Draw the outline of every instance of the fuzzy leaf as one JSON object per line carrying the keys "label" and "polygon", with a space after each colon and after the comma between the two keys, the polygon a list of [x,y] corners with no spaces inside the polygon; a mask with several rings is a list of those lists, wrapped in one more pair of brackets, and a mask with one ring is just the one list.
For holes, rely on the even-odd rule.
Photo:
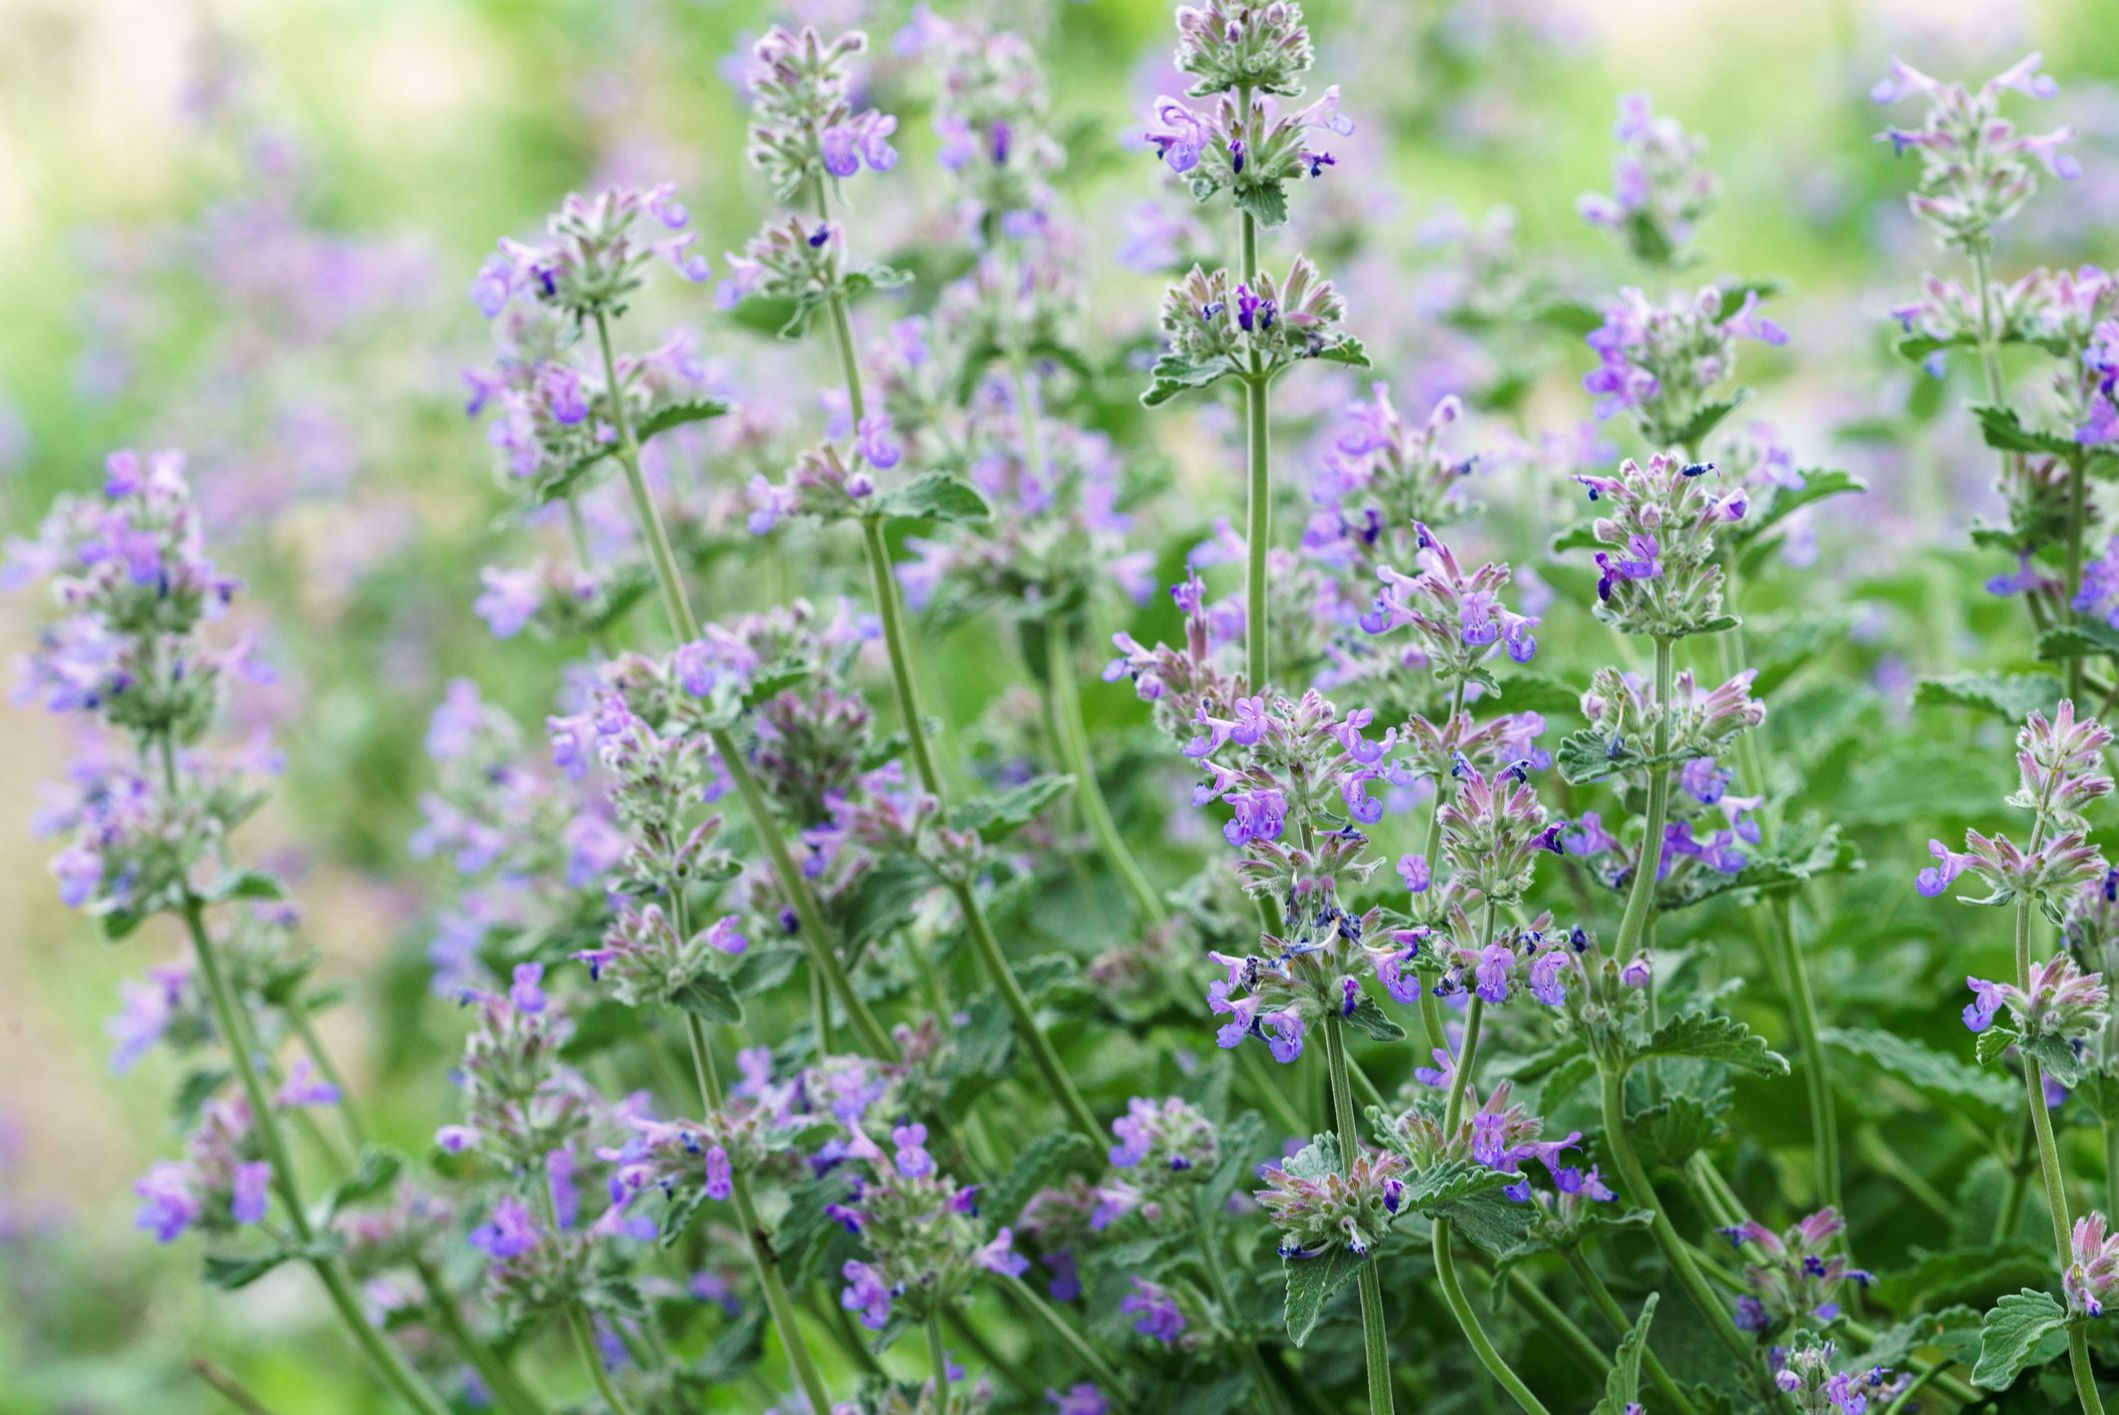
{"label": "fuzzy leaf", "polygon": [[670,1000],[677,1006],[710,1022],[733,1025],[742,1021],[743,1011],[741,1003],[727,981],[715,973],[703,971],[698,973],[671,994]]}
{"label": "fuzzy leaf", "polygon": [[677,427],[724,416],[731,410],[731,404],[711,398],[695,398],[676,401],[657,407],[639,421],[635,429],[637,440],[644,443],[654,436]]}
{"label": "fuzzy leaf", "polygon": [[1674,1094],[1664,1101],[1629,1117],[1629,1130],[1644,1162],[1679,1170],[1690,1157],[1715,1139],[1723,1129],[1721,1117],[1699,1098],[1688,1094]]}
{"label": "fuzzy leaf", "polygon": [[207,1254],[203,1260],[202,1278],[208,1285],[225,1290],[234,1290],[247,1286],[296,1256],[292,1251],[281,1249],[266,1254],[241,1258],[230,1258]]}
{"label": "fuzzy leaf", "polygon": [[1790,1069],[1786,1059],[1770,1049],[1763,1038],[1742,1023],[1722,1015],[1695,1014],[1676,1018],[1664,1023],[1635,1054],[1635,1059],[1656,1056],[1684,1056],[1718,1062],[1763,1075],[1787,1075]]}
{"label": "fuzzy leaf", "polygon": [[1265,1128],[1264,1120],[1256,1111],[1247,1111],[1221,1126],[1217,1137],[1218,1159],[1215,1170],[1202,1187],[1198,1202],[1202,1212],[1221,1212],[1236,1189],[1254,1175]]}
{"label": "fuzzy leaf", "polygon": [[317,1228],[324,1228],[345,1207],[376,1196],[395,1182],[405,1167],[404,1155],[389,1147],[371,1143],[363,1148],[354,1173],[341,1182],[325,1196]]}
{"label": "fuzzy leaf", "polygon": [[1159,357],[1151,370],[1151,387],[1140,396],[1143,406],[1156,407],[1186,391],[1205,388],[1226,375],[1234,375],[1237,371],[1228,359],[1220,358],[1204,363],[1187,360],[1173,353],[1165,353]]}
{"label": "fuzzy leaf", "polygon": [[1248,214],[1262,227],[1271,228],[1283,224],[1287,218],[1287,203],[1284,183],[1276,181],[1242,185],[1232,190],[1232,197],[1239,210]]}
{"label": "fuzzy leaf", "polygon": [[2065,1347],[2066,1310],[2048,1293],[2028,1288],[2001,1298],[1982,1320],[1979,1355],[1971,1376],[1974,1384],[1990,1390],[2006,1390],[2026,1367],[2056,1358]]}
{"label": "fuzzy leaf", "polygon": [[843,1169],[835,1169],[817,1178],[797,1184],[788,1191],[788,1201],[772,1239],[789,1282],[799,1291],[813,1265],[820,1262],[833,1236],[843,1231],[839,1221],[825,1211],[844,1201],[850,1192],[850,1178]]}
{"label": "fuzzy leaf", "polygon": [[1969,1103],[1990,1116],[2008,1110],[2022,1101],[2021,1089],[2008,1080],[1964,1063],[1958,1058],[1884,1030],[1829,1028],[1820,1033],[1826,1044],[1898,1080],[1943,1109]]}
{"label": "fuzzy leaf", "polygon": [[1290,1340],[1298,1347],[1304,1344],[1314,1329],[1328,1300],[1356,1274],[1366,1259],[1355,1255],[1343,1245],[1335,1245],[1323,1254],[1307,1259],[1283,1258],[1286,1276],[1285,1323]]}
{"label": "fuzzy leaf", "polygon": [[1307,357],[1323,362],[1362,368],[1371,367],[1371,362],[1365,351],[1365,347],[1359,339],[1348,336],[1339,342],[1326,347]]}
{"label": "fuzzy leaf", "polygon": [[1070,775],[1044,775],[1003,792],[972,798],[951,812],[951,825],[958,830],[976,830],[989,845],[1015,832],[1073,788],[1074,778]]}
{"label": "fuzzy leaf", "polygon": [[2028,673],[1967,672],[1922,679],[1916,687],[1915,706],[1965,706],[1992,714],[2013,725],[2019,725],[2033,711],[2051,713],[2064,689],[2059,678],[2049,674]]}
{"label": "fuzzy leaf", "polygon": [[1077,1130],[1063,1129],[1040,1134],[1022,1149],[1013,1167],[994,1184],[981,1206],[1002,1223],[1012,1223],[1032,1196],[1074,1166],[1094,1163],[1099,1157],[1098,1148]]}
{"label": "fuzzy leaf", "polygon": [[284,887],[279,879],[266,871],[255,869],[244,869],[224,875],[202,890],[201,897],[210,904],[236,899],[265,900],[280,900],[285,898]]}
{"label": "fuzzy leaf", "polygon": [[1363,994],[1352,1012],[1345,1016],[1344,1021],[1346,1026],[1378,1041],[1401,1041],[1406,1035],[1404,1029],[1387,1015],[1372,997]]}
{"label": "fuzzy leaf", "polygon": [[1651,1291],[1644,1300],[1639,1316],[1615,1348],[1612,1369],[1606,1376],[1604,1394],[1592,1411],[1592,1415],[1624,1415],[1633,1406],[1639,1392],[1642,1360],[1648,1333],[1660,1294]]}
{"label": "fuzzy leaf", "polygon": [[2102,620],[2087,619],[2051,627],[2038,636],[2036,657],[2043,662],[2062,662],[2070,659],[2106,655],[2119,655],[2119,629]]}
{"label": "fuzzy leaf", "polygon": [[1432,1214],[1455,1202],[1500,1190],[1511,1182],[1511,1177],[1502,1172],[1467,1159],[1449,1159],[1434,1164],[1409,1176],[1405,1184],[1405,1206],[1415,1211]]}
{"label": "fuzzy leaf", "polygon": [[1669,441],[1676,445],[1693,449],[1699,448],[1711,432],[1731,413],[1749,398],[1749,389],[1738,388],[1730,399],[1704,405],[1682,427],[1674,429]]}
{"label": "fuzzy leaf", "polygon": [[1975,1044],[1975,1057],[1982,1066],[1991,1066],[1999,1060],[2008,1048],[2019,1040],[2017,1032],[2007,1024],[1995,1024],[1980,1033]]}
{"label": "fuzzy leaf", "polygon": [[878,513],[888,518],[929,520],[950,523],[982,522],[991,516],[991,508],[980,492],[967,481],[948,472],[932,471],[881,497],[877,504]]}
{"label": "fuzzy leaf", "polygon": [[1990,405],[1978,405],[1973,408],[1987,445],[1997,450],[2047,455],[2071,459],[2084,454],[2084,447],[2070,438],[2025,427],[2015,409]]}

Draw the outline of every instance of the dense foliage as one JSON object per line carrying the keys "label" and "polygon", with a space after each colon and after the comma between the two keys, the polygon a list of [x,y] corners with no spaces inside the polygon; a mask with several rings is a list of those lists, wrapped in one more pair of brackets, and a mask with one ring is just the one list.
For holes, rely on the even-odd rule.
{"label": "dense foliage", "polygon": [[[369,845],[414,903],[420,946],[362,987],[312,945],[291,871],[253,841],[286,761],[267,727],[282,687],[241,567],[287,483],[226,473],[226,452],[119,451],[10,550],[12,579],[47,591],[22,695],[80,728],[80,750],[39,817],[60,899],[121,945],[177,946],[122,993],[114,1070],[167,1054],[180,1135],[134,1184],[140,1245],[187,1244],[217,1293],[270,1285],[359,1353],[360,1408],[913,1412],[1736,1411],[2085,1410],[2117,1381],[2119,1034],[2103,975],[2119,955],[2119,874],[2103,853],[2119,669],[2119,545],[2097,503],[2119,449],[2119,276],[2023,261],[2010,224],[2085,172],[2035,54],[1972,86],[1895,62],[1873,91],[1931,259],[1874,329],[1898,403],[1836,434],[1909,478],[1953,425],[1974,429],[1991,495],[1948,552],[1878,555],[1901,513],[1830,455],[1747,417],[1738,364],[1781,375],[1807,356],[1781,280],[1709,274],[1721,187],[1705,142],[1638,92],[1619,99],[1611,185],[1578,206],[1629,273],[1614,289],[1517,249],[1507,217],[1434,229],[1445,255],[1414,264],[1376,206],[1379,149],[1296,0],[1179,6],[1173,58],[1127,147],[1125,228],[1063,194],[1076,147],[1033,35],[918,6],[880,45],[858,28],[773,26],[733,66],[763,221],[742,248],[713,255],[675,181],[594,183],[463,273],[491,338],[436,476],[490,464],[499,520],[391,573],[474,605],[492,640],[388,744],[419,799],[404,851]],[[264,196],[205,234],[210,269],[259,314],[229,322],[230,359],[269,324],[396,366],[381,328],[423,320],[400,254],[305,230]],[[326,399],[216,368],[297,430],[276,434],[358,541],[393,514],[353,493],[338,426],[402,391],[337,370]],[[380,1122],[338,1052],[350,1035],[402,1094]],[[1114,306],[1104,253],[1164,290]],[[9,1245],[64,1260],[64,1231],[9,1223]],[[238,1408],[267,1408],[220,1362],[204,1377]],[[349,543],[342,596],[379,577]],[[358,797],[370,779],[340,763],[326,791]]]}

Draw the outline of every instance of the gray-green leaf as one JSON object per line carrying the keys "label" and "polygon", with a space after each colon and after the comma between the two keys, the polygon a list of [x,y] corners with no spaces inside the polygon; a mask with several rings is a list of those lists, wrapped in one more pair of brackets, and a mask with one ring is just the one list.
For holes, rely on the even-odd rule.
{"label": "gray-green leaf", "polygon": [[2001,1298],[1982,1320],[1980,1351],[1971,1376],[1974,1384],[1992,1390],[2006,1390],[2026,1367],[2056,1358],[2065,1345],[2066,1310],[2047,1292],[2027,1288]]}

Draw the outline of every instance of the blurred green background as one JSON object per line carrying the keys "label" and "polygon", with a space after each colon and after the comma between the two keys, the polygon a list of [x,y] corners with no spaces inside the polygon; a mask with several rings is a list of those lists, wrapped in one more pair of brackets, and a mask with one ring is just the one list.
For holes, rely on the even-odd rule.
{"label": "blurred green background", "polygon": [[[741,244],[761,209],[743,160],[742,107],[725,74],[742,40],[785,12],[719,0],[0,0],[0,519],[24,534],[56,491],[91,484],[106,449],[181,441],[245,515],[223,558],[254,581],[286,679],[272,696],[288,787],[250,842],[302,863],[301,897],[333,974],[357,982],[356,1003],[326,1020],[389,1130],[415,1141],[437,1120],[436,1044],[383,1019],[419,1011],[418,895],[396,871],[425,765],[416,741],[445,677],[467,671],[534,711],[551,687],[490,641],[468,608],[496,506],[480,431],[460,417],[457,369],[482,355],[486,332],[463,292],[484,250],[605,173],[678,182],[711,253]],[[2119,136],[2119,36],[2108,0],[2021,5],[2008,0],[1605,0],[1315,1],[1320,77],[1335,79],[1400,195],[1370,219],[1414,227],[1442,208],[1514,207],[1522,247],[1600,287],[1619,269],[1616,254],[1574,215],[1577,195],[1607,185],[1614,98],[1638,87],[1709,140],[1726,195],[1708,236],[1713,268],[1783,276],[1792,357],[1771,363],[1765,412],[1814,441],[1887,398],[1908,375],[1874,358],[1885,311],[1933,257],[1900,215],[1905,171],[1870,140],[1880,121],[1865,95],[1890,52],[1941,73],[1979,77],[2040,48],[2105,180],[2044,200],[2017,235],[2053,263],[2093,257],[2108,238]],[[110,1078],[103,1027],[119,983],[175,948],[161,935],[109,947],[59,907],[28,822],[68,747],[62,726],[25,707],[8,711],[0,777],[0,1109],[0,1411],[212,1409],[182,1362],[208,1354],[284,1410],[362,1409],[339,1342],[302,1339],[316,1313],[278,1279],[210,1301],[194,1285],[195,1251],[159,1248],[129,1227],[132,1180],[171,1143],[163,1069]],[[1166,50],[1170,7],[1151,0],[981,8],[1038,29],[1073,161],[1062,195],[1101,240],[1156,181],[1148,159],[1121,149]],[[1119,331],[1152,319],[1152,283],[1114,271],[1101,314]],[[797,9],[822,25],[863,21],[886,45],[905,8],[838,2]],[[1421,318],[1387,283],[1369,285],[1352,323]],[[1532,399],[1549,424],[1583,415],[1565,366]],[[0,643],[18,652],[41,606],[0,599]],[[1962,519],[1959,510],[1885,488],[1923,526]],[[908,122],[906,180],[933,183],[925,135]],[[700,307],[711,353],[749,338]],[[1353,164],[1333,176],[1358,198],[1383,184]]]}

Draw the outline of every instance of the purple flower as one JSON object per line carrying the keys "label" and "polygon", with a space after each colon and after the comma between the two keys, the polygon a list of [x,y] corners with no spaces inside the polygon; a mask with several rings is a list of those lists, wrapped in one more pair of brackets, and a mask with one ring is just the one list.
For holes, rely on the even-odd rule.
{"label": "purple flower", "polygon": [[864,1263],[849,1259],[842,1267],[842,1275],[848,1282],[841,1295],[842,1306],[849,1311],[859,1312],[864,1326],[873,1331],[881,1331],[888,1324],[892,1295],[875,1269]]}
{"label": "purple flower", "polygon": [[1122,1300],[1119,1311],[1123,1314],[1139,1314],[1134,1326],[1136,1333],[1167,1343],[1174,1343],[1186,1328],[1185,1319],[1177,1304],[1165,1288],[1135,1276],[1131,1279],[1133,1290]]}
{"label": "purple flower", "polygon": [[268,1209],[267,1188],[271,1174],[271,1165],[264,1160],[239,1164],[233,1180],[231,1211],[232,1216],[238,1223],[257,1224],[264,1220]]}
{"label": "purple flower", "polygon": [[1235,815],[1224,827],[1223,834],[1230,844],[1240,846],[1252,840],[1277,840],[1284,827],[1287,808],[1285,797],[1278,789],[1265,788],[1244,792],[1231,793],[1225,798],[1235,810]]}
{"label": "purple flower", "polygon": [[1425,893],[1432,885],[1432,870],[1425,855],[1407,854],[1400,858],[1396,868],[1409,892],[1416,894]]}
{"label": "purple flower", "polygon": [[875,413],[863,417],[858,424],[857,448],[861,456],[871,465],[879,469],[888,469],[897,465],[902,455],[900,449],[891,439],[891,419],[887,413]]}
{"label": "purple flower", "polygon": [[189,1171],[182,1165],[166,1160],[152,1165],[146,1176],[135,1183],[134,1192],[142,1201],[135,1215],[134,1227],[154,1234],[159,1243],[172,1242],[201,1215],[201,1206],[192,1189]]}
{"label": "purple flower", "polygon": [[497,1260],[507,1261],[529,1251],[538,1242],[538,1231],[529,1209],[519,1198],[509,1195],[501,1198],[494,1207],[487,1221],[473,1230],[469,1237],[471,1245]]}
{"label": "purple flower", "polygon": [[1974,994],[1974,1000],[1964,1007],[1962,1014],[1965,1025],[1974,1033],[1982,1032],[1990,1026],[2006,1002],[2006,991],[2002,985],[1967,976],[1966,982]]}
{"label": "purple flower", "polygon": [[920,1178],[932,1173],[934,1169],[933,1160],[924,1147],[928,1132],[924,1124],[915,1123],[895,1127],[892,1132],[892,1139],[895,1150],[894,1160],[899,1173],[908,1178]]}
{"label": "purple flower", "polygon": [[546,999],[540,985],[544,970],[543,965],[538,963],[517,964],[513,970],[509,998],[520,1012],[533,1014],[540,1013],[546,1008]]}

